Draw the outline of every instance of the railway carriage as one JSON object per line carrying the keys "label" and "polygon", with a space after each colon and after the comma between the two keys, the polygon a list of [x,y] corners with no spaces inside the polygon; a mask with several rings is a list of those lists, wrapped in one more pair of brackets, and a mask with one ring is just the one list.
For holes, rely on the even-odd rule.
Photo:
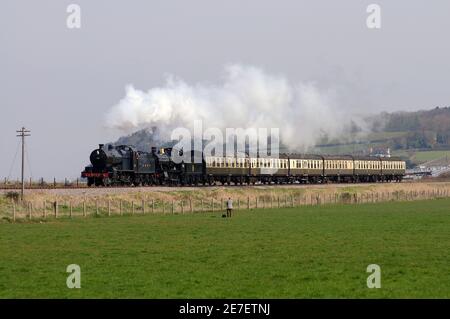
{"label": "railway carriage", "polygon": [[216,182],[220,182],[223,184],[231,184],[231,182],[236,184],[240,183],[241,184],[247,182],[249,175],[249,159],[245,157],[233,157],[229,156],[225,157],[217,156],[207,156],[204,158],[205,162],[205,173],[204,171],[205,178],[208,184],[213,184]]}
{"label": "railway carriage", "polygon": [[323,177],[323,157],[318,155],[306,154],[289,154],[289,174],[291,178],[296,181],[303,183],[313,183],[321,181]]}
{"label": "railway carriage", "polygon": [[382,167],[380,158],[376,157],[354,157],[354,174],[356,182],[375,182],[381,179],[381,171]]}
{"label": "railway carriage", "polygon": [[324,168],[323,177],[324,181],[329,182],[327,181],[340,182],[350,182],[354,180],[354,161],[352,156],[347,156],[324,156],[323,159],[324,163],[323,164]]}
{"label": "railway carriage", "polygon": [[252,184],[256,181],[260,181],[263,183],[285,183],[289,182],[289,157],[285,154],[280,154],[278,158],[262,157],[250,158],[250,173]]}
{"label": "railway carriage", "polygon": [[381,158],[381,169],[380,176],[381,180],[386,181],[401,181],[405,173],[406,167],[406,163],[398,157],[390,157],[388,158]]}

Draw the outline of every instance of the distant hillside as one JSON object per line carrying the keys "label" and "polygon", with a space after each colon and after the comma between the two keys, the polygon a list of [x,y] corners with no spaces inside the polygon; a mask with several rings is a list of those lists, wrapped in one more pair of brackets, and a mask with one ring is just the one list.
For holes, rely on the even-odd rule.
{"label": "distant hillside", "polygon": [[450,144],[450,107],[441,108],[437,107],[429,111],[406,112],[384,113],[372,118],[373,122],[373,130],[381,132],[403,132],[406,134],[392,138],[391,146],[395,149],[423,148],[436,149],[447,148]]}
{"label": "distant hillside", "polygon": [[348,137],[343,141],[326,141],[316,146],[315,151],[319,153],[334,154],[361,154],[378,153],[373,150],[385,150],[390,149],[392,155],[400,156],[411,162],[411,166],[417,164],[443,156],[448,156],[450,153],[450,107],[437,107],[431,110],[424,110],[412,112],[398,112],[388,113],[384,112],[380,114],[368,117],[367,122],[371,125],[370,129],[372,132],[362,136],[356,129],[353,135]]}

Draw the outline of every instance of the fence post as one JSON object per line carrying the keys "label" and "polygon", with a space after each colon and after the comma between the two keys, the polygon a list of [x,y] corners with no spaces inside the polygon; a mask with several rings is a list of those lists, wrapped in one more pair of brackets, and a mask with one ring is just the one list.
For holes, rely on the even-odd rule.
{"label": "fence post", "polygon": [[172,204],[171,209],[172,214],[174,214],[174,200],[172,200]]}
{"label": "fence post", "polygon": [[33,219],[32,218],[32,214],[31,211],[32,209],[31,204],[32,206],[31,202],[28,202],[28,210],[29,220]]}
{"label": "fence post", "polygon": [[204,210],[203,199],[201,199],[201,212],[205,211]]}
{"label": "fence post", "polygon": [[193,205],[192,200],[193,199],[189,198],[190,212],[193,213],[194,209]]}
{"label": "fence post", "polygon": [[15,201],[13,201],[13,220],[15,223],[16,219],[16,208]]}
{"label": "fence post", "polygon": [[184,206],[183,201],[182,199],[180,203],[181,209],[181,213],[184,214]]}
{"label": "fence post", "polygon": [[256,210],[258,207],[258,199],[257,195],[255,200]]}
{"label": "fence post", "polygon": [[280,207],[280,198],[281,197],[277,196],[278,206],[279,209]]}
{"label": "fence post", "polygon": [[99,213],[99,209],[98,202],[97,199],[95,204],[96,206],[96,217]]}
{"label": "fence post", "polygon": [[45,220],[46,216],[46,201],[43,201],[43,217]]}
{"label": "fence post", "polygon": [[271,194],[270,199],[270,203],[272,209],[273,207],[273,197]]}
{"label": "fence post", "polygon": [[54,213],[56,219],[58,216],[58,201],[55,201],[54,204]]}
{"label": "fence post", "polygon": [[121,199],[119,202],[119,213],[122,217],[123,213],[123,204]]}
{"label": "fence post", "polygon": [[86,217],[86,202],[84,199],[83,204],[83,217]]}
{"label": "fence post", "polygon": [[111,216],[111,203],[109,199],[108,202],[108,216]]}
{"label": "fence post", "polygon": [[214,213],[214,198],[212,198],[212,210]]}
{"label": "fence post", "polygon": [[69,205],[69,217],[72,218],[73,210],[72,203],[70,200]]}
{"label": "fence post", "polygon": [[249,211],[250,207],[250,198],[248,195],[247,200],[247,208]]}
{"label": "fence post", "polygon": [[142,213],[145,214],[146,213],[145,208],[145,200],[142,200]]}
{"label": "fence post", "polygon": [[291,197],[291,207],[294,207],[294,198],[292,194]]}
{"label": "fence post", "polygon": [[238,198],[238,210],[240,210],[240,198]]}
{"label": "fence post", "polygon": [[154,214],[155,210],[154,199],[152,199],[152,214]]}
{"label": "fence post", "polygon": [[132,215],[134,215],[135,207],[134,201],[132,201],[132,213],[131,211]]}
{"label": "fence post", "polygon": [[222,197],[221,199],[220,210],[223,210],[223,202],[224,202]]}

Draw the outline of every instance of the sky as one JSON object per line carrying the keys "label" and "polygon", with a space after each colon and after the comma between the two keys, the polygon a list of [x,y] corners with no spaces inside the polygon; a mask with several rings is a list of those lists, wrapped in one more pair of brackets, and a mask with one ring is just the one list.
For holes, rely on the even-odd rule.
{"label": "sky", "polygon": [[[89,154],[98,144],[115,140],[124,133],[105,124],[106,115],[125,95],[125,87],[130,84],[143,91],[163,85],[167,74],[174,74],[188,83],[215,83],[219,81],[225,65],[234,64],[255,66],[270,74],[280,75],[293,82],[313,82],[320,88],[334,87],[341,92],[341,104],[350,105],[355,112],[366,113],[370,112],[425,109],[450,105],[449,75],[450,71],[450,18],[450,1],[429,1],[299,0],[235,0],[219,1],[203,0],[175,1],[131,0],[127,1],[57,0],[3,0],[0,5],[0,150],[0,179],[19,177],[19,154],[14,162],[18,141],[15,131],[23,126],[33,131],[27,141],[28,158],[27,176],[49,179],[76,178],[88,163]],[[381,9],[381,29],[369,29],[366,24],[367,5],[377,3]],[[81,29],[67,28],[67,5],[77,3],[81,9]]]}

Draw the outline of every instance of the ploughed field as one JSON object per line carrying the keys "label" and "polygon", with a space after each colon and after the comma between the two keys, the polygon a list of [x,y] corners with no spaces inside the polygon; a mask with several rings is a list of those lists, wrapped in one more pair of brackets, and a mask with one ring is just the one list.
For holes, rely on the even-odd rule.
{"label": "ploughed field", "polygon": [[[354,297],[359,298],[450,297],[450,198],[423,201],[375,203],[352,205],[337,204],[275,209],[255,209],[236,212],[231,219],[222,218],[220,212],[170,215],[146,215],[52,219],[0,224],[0,297],[5,298],[93,298],[284,298]],[[66,266],[77,263],[81,268],[81,289],[69,289],[66,285]],[[381,268],[381,288],[369,289],[366,284],[367,276],[366,268],[370,264],[378,264]]]}

